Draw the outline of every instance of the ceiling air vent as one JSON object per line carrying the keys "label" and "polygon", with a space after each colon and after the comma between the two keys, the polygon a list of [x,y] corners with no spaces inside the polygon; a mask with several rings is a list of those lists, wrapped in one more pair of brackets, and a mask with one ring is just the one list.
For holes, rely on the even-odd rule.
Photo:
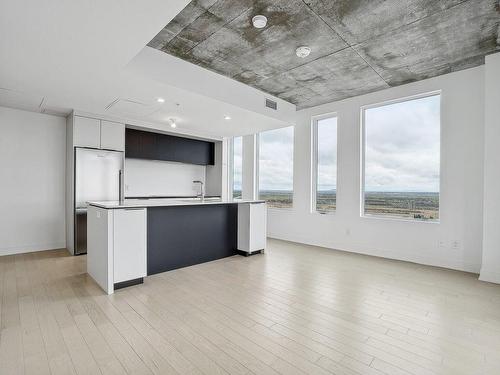
{"label": "ceiling air vent", "polygon": [[277,110],[277,102],[273,101],[274,100],[268,99],[266,97],[266,107],[274,110]]}

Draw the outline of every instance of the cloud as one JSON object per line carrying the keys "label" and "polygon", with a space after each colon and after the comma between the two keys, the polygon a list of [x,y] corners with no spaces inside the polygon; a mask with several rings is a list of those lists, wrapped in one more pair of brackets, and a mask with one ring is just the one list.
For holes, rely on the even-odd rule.
{"label": "cloud", "polygon": [[416,191],[439,192],[440,144],[440,96],[435,96],[423,98],[365,110],[365,191]]}
{"label": "cloud", "polygon": [[293,190],[293,150],[294,128],[290,127],[273,130],[260,133],[259,138],[259,190]]}
{"label": "cloud", "polygon": [[337,118],[335,117],[324,119],[318,121],[317,137],[318,149],[317,183],[317,190],[329,190],[336,189],[337,181]]}
{"label": "cloud", "polygon": [[241,191],[242,187],[242,137],[235,137],[233,140],[233,189]]}

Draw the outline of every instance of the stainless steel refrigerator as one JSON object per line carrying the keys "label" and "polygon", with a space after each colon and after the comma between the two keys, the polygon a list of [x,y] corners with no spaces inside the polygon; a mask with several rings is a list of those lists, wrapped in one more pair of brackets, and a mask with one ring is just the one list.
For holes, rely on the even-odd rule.
{"label": "stainless steel refrigerator", "polygon": [[92,201],[119,200],[122,188],[123,152],[101,150],[82,148],[75,148],[75,215],[74,219],[75,241],[75,255],[87,253],[87,202]]}

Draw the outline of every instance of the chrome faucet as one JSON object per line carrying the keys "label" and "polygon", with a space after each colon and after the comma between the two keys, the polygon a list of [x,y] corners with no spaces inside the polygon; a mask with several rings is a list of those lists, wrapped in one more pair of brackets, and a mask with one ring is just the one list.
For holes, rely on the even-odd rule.
{"label": "chrome faucet", "polygon": [[195,180],[194,182],[193,180],[193,184],[200,184],[200,193],[201,194],[197,195],[197,199],[198,197],[203,201],[205,197],[204,184],[203,182],[199,180]]}

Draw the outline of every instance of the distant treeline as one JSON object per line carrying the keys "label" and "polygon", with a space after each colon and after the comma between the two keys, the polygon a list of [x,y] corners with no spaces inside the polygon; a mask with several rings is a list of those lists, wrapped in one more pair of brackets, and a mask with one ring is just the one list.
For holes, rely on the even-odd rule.
{"label": "distant treeline", "polygon": [[[394,192],[366,191],[364,194],[365,198],[364,202],[365,214],[370,215],[399,217],[423,220],[435,220],[439,219],[439,193],[435,192]],[[289,190],[264,190],[259,193],[260,199],[266,200],[271,207],[282,208],[290,208],[293,204],[293,192]],[[316,209],[319,211],[331,211],[336,209],[336,190],[321,190],[317,192],[316,203]],[[241,192],[235,193],[241,195]]]}

